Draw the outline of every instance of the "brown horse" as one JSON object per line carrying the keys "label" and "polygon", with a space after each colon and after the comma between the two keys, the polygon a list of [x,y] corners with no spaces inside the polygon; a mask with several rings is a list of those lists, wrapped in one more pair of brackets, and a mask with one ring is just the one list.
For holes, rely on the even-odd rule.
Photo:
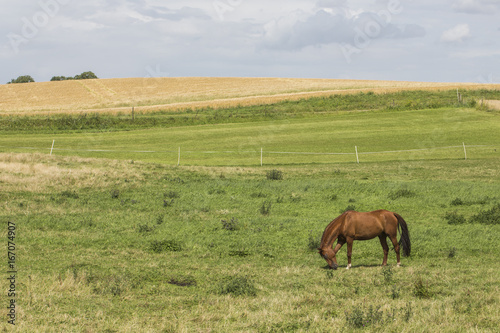
{"label": "brown horse", "polygon": [[[327,262],[330,268],[337,269],[337,265],[336,254],[343,245],[347,242],[347,252],[348,262],[347,269],[351,268],[351,263],[352,245],[354,240],[365,240],[372,239],[378,236],[383,249],[384,254],[382,266],[387,265],[387,260],[389,249],[386,239],[387,235],[390,238],[397,256],[397,265],[400,266],[400,244],[402,248],[404,256],[409,256],[411,251],[411,246],[408,228],[406,222],[399,214],[385,210],[376,210],[378,211],[366,212],[346,211],[329,223],[324,232],[321,240],[321,244],[318,249],[320,254]],[[401,238],[398,244],[397,237],[398,228],[400,230]],[[337,245],[332,249],[333,242],[338,238]]]}

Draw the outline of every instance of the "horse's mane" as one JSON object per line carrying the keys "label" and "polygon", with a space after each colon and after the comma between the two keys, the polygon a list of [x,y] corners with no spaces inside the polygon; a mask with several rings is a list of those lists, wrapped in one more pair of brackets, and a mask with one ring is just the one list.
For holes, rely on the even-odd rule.
{"label": "horse's mane", "polygon": [[338,235],[339,234],[335,232],[342,223],[344,221],[345,215],[350,211],[346,211],[329,223],[330,224],[326,227],[321,239],[321,243],[320,248],[322,248],[333,242]]}

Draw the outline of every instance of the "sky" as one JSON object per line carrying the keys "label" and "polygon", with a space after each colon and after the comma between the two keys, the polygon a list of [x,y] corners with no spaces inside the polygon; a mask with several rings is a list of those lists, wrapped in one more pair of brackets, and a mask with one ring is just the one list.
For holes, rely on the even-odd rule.
{"label": "sky", "polygon": [[0,84],[22,75],[31,75],[37,82],[48,81],[54,76],[72,76],[91,70],[100,78],[156,77],[268,77],[390,80],[410,81],[500,83],[500,0],[276,0],[136,0],[85,0],[18,0],[14,1],[0,0],[2,11],[0,22]]}

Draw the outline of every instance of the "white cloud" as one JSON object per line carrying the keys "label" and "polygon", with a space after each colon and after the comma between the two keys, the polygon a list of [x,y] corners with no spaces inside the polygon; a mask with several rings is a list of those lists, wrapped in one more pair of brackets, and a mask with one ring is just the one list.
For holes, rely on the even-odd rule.
{"label": "white cloud", "polygon": [[468,24],[459,24],[452,28],[443,32],[441,36],[441,41],[447,43],[459,43],[463,42],[471,37],[470,29]]}
{"label": "white cloud", "polygon": [[497,0],[455,0],[453,4],[453,9],[459,12],[473,14],[492,14],[496,12],[500,9],[500,2]]}

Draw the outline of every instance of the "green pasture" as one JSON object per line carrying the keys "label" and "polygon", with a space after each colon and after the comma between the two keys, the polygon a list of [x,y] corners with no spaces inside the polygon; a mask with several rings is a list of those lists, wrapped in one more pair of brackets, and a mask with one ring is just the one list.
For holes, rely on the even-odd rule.
{"label": "green pasture", "polygon": [[[413,110],[340,111],[244,122],[104,131],[7,131],[0,134],[0,215],[3,239],[7,241],[8,221],[16,224],[16,331],[23,332],[419,332],[496,332],[500,324],[500,241],[500,158],[499,113],[473,108],[449,107]],[[346,270],[346,248],[342,248],[337,256],[339,270],[330,270],[316,251],[323,230],[331,220],[347,209],[366,211],[384,208],[401,214],[408,224],[412,246],[411,256],[402,258],[402,267],[397,268],[394,250],[389,253],[388,268],[380,267],[383,254],[378,239],[354,242],[351,270]],[[7,259],[4,260],[2,330],[14,329],[7,321]],[[345,153],[340,155],[272,154],[276,152]],[[356,163],[353,147],[358,146],[360,164]],[[178,147],[181,147],[181,163],[178,167]],[[264,166],[259,166],[262,147]],[[462,144],[466,143],[467,161]],[[54,139],[54,151],[49,154]]]}
{"label": "green pasture", "polygon": [[178,152],[181,148],[181,165],[230,166],[251,166],[260,165],[262,148],[264,165],[305,164],[316,163],[323,164],[356,162],[355,147],[357,147],[360,162],[371,162],[399,160],[446,159],[452,160],[466,158],[462,144],[469,145],[467,158],[483,159],[498,156],[500,145],[500,124],[496,113],[460,108],[402,111],[347,112],[288,119],[227,124],[218,124],[108,132],[68,132],[49,134],[12,133],[0,134],[0,152],[34,152],[49,153],[54,140],[53,155],[76,156],[137,160],[173,165],[178,164]]}

